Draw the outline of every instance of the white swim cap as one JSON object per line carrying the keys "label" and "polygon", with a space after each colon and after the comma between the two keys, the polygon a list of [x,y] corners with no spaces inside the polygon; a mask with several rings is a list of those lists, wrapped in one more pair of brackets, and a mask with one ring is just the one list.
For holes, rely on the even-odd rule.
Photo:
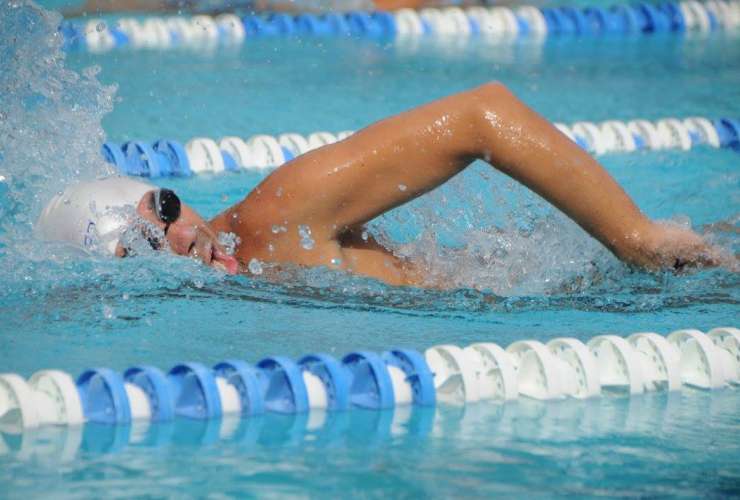
{"label": "white swim cap", "polygon": [[[130,218],[143,195],[157,187],[146,183],[123,177],[113,177],[105,179],[82,183],[68,187],[62,194],[54,196],[42,212],[36,224],[36,229],[41,236],[48,240],[67,242],[87,250],[99,249],[104,252],[114,254],[121,234],[130,222]],[[125,210],[130,206],[130,211]]]}

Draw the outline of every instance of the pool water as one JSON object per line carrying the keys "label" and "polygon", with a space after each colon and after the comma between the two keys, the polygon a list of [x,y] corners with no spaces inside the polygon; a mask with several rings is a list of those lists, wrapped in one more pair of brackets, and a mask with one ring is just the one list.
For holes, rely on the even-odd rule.
{"label": "pool water", "polygon": [[[123,369],[134,364],[152,364],[166,369],[183,360],[212,364],[230,357],[254,362],[268,355],[325,352],[338,356],[357,349],[381,351],[397,345],[422,350],[434,344],[490,341],[505,346],[516,340],[570,336],[585,340],[597,334],[738,326],[738,275],[719,268],[681,275],[640,273],[626,268],[563,216],[486,165],[476,164],[448,185],[372,223],[370,230],[401,252],[426,258],[456,285],[449,292],[397,288],[320,269],[295,273],[283,284],[250,276],[228,277],[184,259],[157,255],[119,261],[75,256],[31,237],[31,223],[49,195],[71,178],[96,176],[110,169],[97,159],[104,136],[111,141],[173,139],[354,129],[435,98],[498,79],[547,118],[560,121],[740,115],[740,46],[737,36],[579,39],[508,44],[422,42],[416,45],[348,40],[253,40],[240,49],[216,51],[114,52],[101,56],[73,52],[62,61],[53,32],[54,21],[25,6],[0,13],[0,176],[0,371],[29,375],[40,368],[57,367],[76,375],[91,365]],[[462,409],[415,410],[406,424],[397,424],[392,413],[353,412],[331,415],[317,428],[314,416],[266,417],[228,424],[237,430],[219,439],[220,423],[179,422],[146,430],[88,425],[82,430],[41,430],[46,447],[23,447],[33,437],[4,435],[0,448],[0,496],[109,496],[364,495],[368,496],[615,495],[737,496],[740,485],[740,392],[733,388],[706,393],[688,389],[679,393],[549,403],[475,404]],[[728,252],[738,252],[740,158],[735,150],[699,149],[688,152],[642,152],[601,158],[608,169],[651,217],[676,220],[703,229]],[[157,180],[209,217],[245,196],[265,174],[247,172],[194,178]],[[80,442],[64,454],[62,444]]]}

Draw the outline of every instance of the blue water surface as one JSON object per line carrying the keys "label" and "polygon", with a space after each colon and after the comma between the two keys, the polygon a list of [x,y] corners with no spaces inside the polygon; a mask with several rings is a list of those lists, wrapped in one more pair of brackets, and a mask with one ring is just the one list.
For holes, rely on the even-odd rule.
{"label": "blue water surface", "polygon": [[[3,108],[14,110],[15,134],[0,134],[0,195],[0,371],[26,375],[51,366],[77,374],[90,365],[123,369],[137,363],[167,368],[186,359],[211,364],[231,357],[255,362],[266,355],[326,352],[337,356],[359,349],[382,351],[396,345],[422,350],[434,344],[488,341],[504,346],[516,340],[570,336],[585,340],[597,334],[738,326],[738,277],[725,269],[658,275],[629,270],[547,204],[483,164],[476,164],[450,184],[372,223],[371,230],[400,251],[433,260],[441,272],[454,272],[456,286],[447,292],[397,288],[320,269],[296,273],[280,284],[253,276],[228,277],[179,257],[156,256],[119,260],[71,257],[31,238],[33,220],[46,198],[67,180],[107,171],[95,160],[101,140],[212,137],[353,129],[424,102],[492,80],[500,80],[547,118],[560,121],[740,115],[740,44],[735,36],[555,40],[542,45],[433,42],[380,44],[354,40],[251,40],[239,49],[217,51],[115,52],[103,56],[79,53],[48,61],[42,56],[58,50],[48,21],[26,13],[40,27],[35,32],[0,20],[4,54],[37,52],[30,70],[20,59],[0,58],[3,88]],[[740,494],[740,392],[732,388],[709,393],[687,389],[680,393],[549,403],[476,404],[463,409],[416,410],[409,416],[357,411],[329,416],[317,427],[314,417],[265,417],[249,421],[200,423],[185,421],[148,429],[89,425],[81,430],[46,430],[0,440],[0,496],[230,496],[475,496],[507,495],[648,496],[724,496]],[[603,163],[649,216],[693,224],[729,252],[738,252],[739,158],[737,151],[699,148],[690,152],[644,152],[603,157]],[[175,188],[184,200],[209,217],[242,198],[263,178],[263,173],[245,172],[157,182]],[[40,78],[59,83],[51,93]]]}

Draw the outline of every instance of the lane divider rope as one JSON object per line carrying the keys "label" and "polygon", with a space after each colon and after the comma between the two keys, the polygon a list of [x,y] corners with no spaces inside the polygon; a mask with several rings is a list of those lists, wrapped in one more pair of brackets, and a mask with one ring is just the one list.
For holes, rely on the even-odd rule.
{"label": "lane divider rope", "polygon": [[[108,141],[101,147],[104,159],[118,168],[125,175],[149,177],[188,176],[196,174],[214,174],[244,170],[271,170],[307,152],[352,136],[352,130],[338,133],[318,132],[305,136],[290,132],[278,136],[258,135],[245,139],[232,135],[215,140],[203,137],[194,138],[183,145],[174,140],[162,139],[153,142],[131,141],[121,145]],[[612,120],[596,123],[586,121],[570,124],[554,123],[560,131],[590,153],[597,155],[634,152],[640,150],[690,150],[696,147],[729,148],[740,151],[740,120],[724,118],[714,120],[701,117],[691,117],[686,119],[669,118],[653,121],[638,119],[627,122]]]}
{"label": "lane divider rope", "polygon": [[297,360],[282,356],[266,357],[253,366],[242,360],[224,360],[211,368],[199,363],[179,363],[166,373],[153,366],[136,365],[120,373],[104,367],[86,369],[76,380],[62,370],[40,370],[27,380],[14,373],[0,373],[0,424],[4,431],[16,432],[50,425],[73,426],[86,422],[127,425],[135,421],[168,422],[179,416],[203,421],[229,415],[247,418],[267,412],[281,414],[303,414],[315,410],[334,412],[357,408],[376,410],[414,406],[431,407],[442,404],[458,406],[485,400],[507,401],[522,397],[538,400],[587,399],[611,392],[634,395],[650,391],[676,391],[685,386],[708,390],[740,385],[740,329],[722,326],[706,333],[693,329],[676,330],[665,337],[653,332],[637,332],[625,338],[614,335],[599,335],[584,343],[574,338],[556,338],[545,344],[535,340],[519,340],[504,348],[490,342],[475,343],[463,348],[450,344],[432,346],[423,353],[408,349],[392,349],[381,354],[367,351],[351,352],[339,360],[327,354],[309,354]]}
{"label": "lane divider rope", "polygon": [[420,10],[404,9],[393,12],[382,11],[315,14],[305,13],[293,15],[282,13],[251,15],[222,14],[217,16],[170,17],[124,18],[108,23],[100,19],[93,19],[83,23],[65,20],[60,27],[67,49],[100,53],[123,47],[134,49],[210,48],[242,45],[247,39],[265,37],[330,37],[346,36],[385,40],[434,37],[456,39],[473,37],[496,40],[537,39],[564,36],[599,36],[639,34],[732,31],[740,27],[740,0],[688,0],[679,2],[668,1],[658,4],[645,1],[608,7],[546,7],[524,6],[517,7],[426,8]]}

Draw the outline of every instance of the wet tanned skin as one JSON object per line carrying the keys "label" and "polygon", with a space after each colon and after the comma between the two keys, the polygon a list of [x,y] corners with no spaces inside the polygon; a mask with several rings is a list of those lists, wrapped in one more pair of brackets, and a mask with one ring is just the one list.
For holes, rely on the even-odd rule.
{"label": "wet tanned skin", "polygon": [[[717,265],[718,253],[691,231],[657,224],[646,217],[600,164],[500,84],[492,83],[438,100],[376,123],[342,141],[317,149],[289,162],[271,174],[243,200],[216,217],[209,224],[212,231],[234,232],[241,240],[235,256],[244,265],[254,258],[267,262],[329,267],[376,278],[394,285],[427,285],[424,270],[400,259],[372,239],[361,238],[364,223],[443,184],[477,159],[485,160],[500,171],[521,182],[561,210],[623,261],[648,269],[670,268],[676,265]],[[311,251],[302,248],[299,226],[309,226],[314,245]],[[286,229],[275,234],[273,226]]]}

